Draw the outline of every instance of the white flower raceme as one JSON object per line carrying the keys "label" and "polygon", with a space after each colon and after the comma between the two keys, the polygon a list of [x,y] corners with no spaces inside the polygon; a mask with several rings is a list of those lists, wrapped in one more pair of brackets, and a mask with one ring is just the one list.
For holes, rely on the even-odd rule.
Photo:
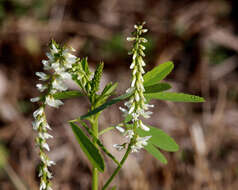
{"label": "white flower raceme", "polygon": [[42,97],[36,97],[31,99],[32,102],[37,102],[41,101],[42,105],[33,113],[34,121],[32,122],[33,128],[38,134],[36,138],[36,143],[38,147],[39,145],[40,150],[39,155],[40,155],[41,163],[39,170],[39,176],[41,179],[40,190],[52,190],[50,180],[52,177],[52,175],[48,168],[49,167],[56,164],[55,162],[50,160],[49,159],[45,151],[50,151],[50,148],[46,140],[53,138],[53,136],[47,132],[51,129],[47,122],[44,110],[45,105],[49,105],[49,106],[57,108],[62,105],[64,105],[62,101],[54,98],[54,94],[58,92],[66,91],[67,87],[64,82],[65,79],[71,79],[71,75],[69,71],[72,67],[72,65],[77,61],[77,57],[69,53],[69,49],[59,47],[56,43],[52,41],[50,47],[50,51],[51,52],[47,53],[48,60],[42,60],[43,67],[45,71],[52,71],[52,75],[41,72],[36,72],[36,74],[39,78],[39,80],[45,82],[45,84],[40,83],[36,85],[37,89],[41,92],[46,92]]}
{"label": "white flower raceme", "polygon": [[52,174],[49,172],[48,167],[55,164],[54,162],[50,160],[44,151],[45,150],[50,151],[49,145],[47,144],[46,140],[50,138],[53,138],[53,136],[48,133],[48,129],[51,129],[48,124],[46,118],[43,105],[39,108],[35,111],[33,113],[34,120],[32,124],[33,125],[33,129],[37,131],[38,133],[38,137],[37,135],[36,142],[37,146],[39,146],[40,150],[39,154],[41,159],[41,163],[39,171],[39,177],[41,178],[41,182],[40,189],[43,190],[47,190],[51,189],[49,181],[52,177]]}
{"label": "white flower raceme", "polygon": [[[132,79],[130,88],[126,92],[132,94],[128,101],[124,104],[127,108],[118,107],[123,112],[123,116],[127,117],[129,114],[132,118],[132,128],[127,130],[124,134],[127,138],[132,139],[134,144],[131,146],[132,152],[136,152],[144,146],[147,145],[147,141],[151,136],[141,138],[136,132],[136,128],[139,127],[145,131],[149,131],[151,129],[145,125],[140,118],[140,116],[145,118],[149,118],[152,112],[147,110],[154,105],[147,104],[144,95],[144,91],[145,91],[143,83],[144,82],[143,75],[145,72],[143,68],[146,65],[143,59],[145,55],[143,51],[145,50],[144,44],[147,40],[140,36],[149,30],[143,29],[143,25],[135,25],[134,37],[128,37],[127,40],[134,43],[133,48],[130,53],[132,56],[132,62],[130,68],[132,71]],[[116,148],[119,149],[118,145]]]}

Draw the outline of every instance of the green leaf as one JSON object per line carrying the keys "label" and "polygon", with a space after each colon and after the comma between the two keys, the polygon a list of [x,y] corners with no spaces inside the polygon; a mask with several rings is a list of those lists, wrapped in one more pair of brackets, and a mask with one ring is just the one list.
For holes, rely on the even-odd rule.
{"label": "green leaf", "polygon": [[111,84],[113,83],[110,83],[106,85],[103,91],[99,97],[97,98],[96,103],[97,101],[96,105],[100,105],[99,106],[103,104],[112,94],[115,90],[117,86],[117,83]]}
{"label": "green leaf", "polygon": [[79,91],[66,91],[64,92],[58,92],[53,95],[55,99],[66,99],[79,97],[84,95]]}
{"label": "green leaf", "polygon": [[110,106],[114,104],[130,97],[131,95],[131,93],[128,93],[124,94],[118,97],[111,99],[113,100],[108,101],[100,106],[91,111],[84,115],[76,119],[78,120],[82,120],[87,118],[95,114],[96,114],[101,111]]}
{"label": "green leaf", "polygon": [[167,90],[171,88],[170,84],[166,83],[159,83],[154,85],[148,86],[146,86],[145,89],[145,93],[154,93],[161,92]]}
{"label": "green leaf", "polygon": [[116,186],[114,186],[110,189],[112,190],[116,190]]}
{"label": "green leaf", "polygon": [[161,64],[154,68],[150,71],[145,74],[143,78],[144,78],[144,86],[147,87],[145,86],[150,86],[156,84],[160,81],[164,79],[172,70],[174,66],[172,62],[168,61],[170,62],[168,62]]}
{"label": "green leaf", "polygon": [[116,83],[112,84],[110,81],[110,83],[106,85],[102,93],[101,94],[101,95],[106,96],[110,96],[115,90],[118,84]]}
{"label": "green leaf", "polygon": [[99,64],[98,64],[96,69],[94,73],[94,76],[91,82],[91,86],[92,88],[91,92],[92,94],[96,93],[99,89],[99,87],[103,71],[104,63],[102,62]]}
{"label": "green leaf", "polygon": [[96,168],[101,172],[103,172],[105,167],[103,158],[102,157],[98,149],[97,148],[89,139],[77,125],[72,122],[70,122],[70,124],[75,135],[81,148],[88,158],[92,165]]}
{"label": "green leaf", "polygon": [[150,128],[150,131],[145,131],[140,128],[138,128],[136,129],[139,135],[142,136],[153,136],[147,141],[149,142],[163,150],[167,151],[172,152],[178,151],[179,147],[174,140],[163,131],[160,129],[151,126],[147,126]]}
{"label": "green leaf", "polygon": [[106,154],[118,165],[120,165],[119,161],[116,160],[116,159],[106,148],[97,137],[96,138],[92,131],[87,125],[87,124],[82,121],[79,121],[82,126],[86,129],[89,134],[97,144],[102,150],[105,154]]}
{"label": "green leaf", "polygon": [[167,164],[167,161],[163,154],[152,144],[150,143],[148,143],[144,148],[152,155],[164,164]]}
{"label": "green leaf", "polygon": [[205,101],[204,98],[198,96],[181,93],[169,92],[159,92],[157,93],[149,93],[145,94],[145,98],[148,99],[155,99],[171,101],[178,102],[195,102],[193,103],[199,102],[203,102]]}
{"label": "green leaf", "polygon": [[87,75],[90,75],[91,73],[89,70],[87,59],[88,58],[82,58],[81,62],[82,66],[82,67],[84,71]]}

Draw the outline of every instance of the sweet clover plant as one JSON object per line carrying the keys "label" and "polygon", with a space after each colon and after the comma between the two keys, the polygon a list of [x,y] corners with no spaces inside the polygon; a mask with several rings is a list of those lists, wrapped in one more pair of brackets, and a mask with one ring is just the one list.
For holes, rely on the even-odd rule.
{"label": "sweet clover plant", "polygon": [[[88,98],[90,105],[89,112],[68,122],[80,146],[92,165],[92,190],[98,190],[98,174],[105,171],[105,165],[103,153],[114,161],[117,166],[109,179],[104,181],[104,185],[101,190],[107,190],[112,181],[122,167],[128,156],[132,153],[137,153],[143,148],[160,161],[165,164],[168,162],[159,149],[170,152],[178,151],[178,146],[173,139],[160,129],[147,125],[145,120],[149,118],[152,113],[150,108],[155,106],[149,103],[153,99],[180,102],[202,102],[205,100],[198,96],[172,92],[165,92],[172,87],[167,83],[160,82],[173,70],[173,62],[167,62],[158,66],[147,72],[144,69],[146,64],[144,60],[145,55],[144,51],[147,40],[143,36],[148,30],[144,28],[144,23],[134,26],[135,30],[132,32],[132,36],[127,38],[128,41],[133,43],[132,49],[129,53],[132,57],[130,68],[131,70],[131,81],[130,88],[126,90],[125,94],[115,98],[110,98],[116,90],[117,83],[108,83],[99,94],[100,81],[103,73],[103,63],[99,64],[94,73],[90,71],[87,60],[87,58],[79,58],[72,54],[75,49],[61,46],[52,40],[49,46],[50,51],[46,55],[48,59],[42,61],[45,72],[35,72],[41,82],[36,86],[41,93],[39,97],[32,98],[31,101],[39,103],[39,108],[33,114],[34,119],[33,124],[33,128],[37,133],[36,144],[39,148],[39,155],[41,162],[38,175],[40,178],[40,190],[52,190],[51,184],[52,174],[48,169],[56,163],[50,159],[47,154],[50,150],[47,140],[53,137],[53,132],[46,119],[45,108],[47,106],[58,108],[63,105],[62,99],[77,98],[84,96]],[[125,100],[124,107],[119,107],[125,119],[117,125],[101,130],[98,121],[99,117],[103,110],[112,105]],[[115,129],[119,131],[125,138],[124,142],[112,145],[119,151],[125,150],[122,160],[118,161],[107,149],[101,141],[102,135]],[[64,80],[70,80],[74,81],[81,89],[76,91],[69,90]]]}

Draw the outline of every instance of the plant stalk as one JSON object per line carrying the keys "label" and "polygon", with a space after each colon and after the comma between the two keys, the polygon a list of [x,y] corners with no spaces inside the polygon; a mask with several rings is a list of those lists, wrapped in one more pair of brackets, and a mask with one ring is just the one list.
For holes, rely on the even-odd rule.
{"label": "plant stalk", "polygon": [[131,151],[131,144],[129,144],[125,154],[124,155],[120,163],[120,164],[115,170],[111,176],[107,181],[103,187],[102,190],[106,190],[107,188],[110,184],[114,178],[118,173],[122,167],[122,166],[126,160],[129,155]]}
{"label": "plant stalk", "polygon": [[[94,167],[93,168],[92,184],[92,190],[98,190],[98,169]],[[98,116],[95,116],[91,123],[92,125],[92,131],[95,137],[98,138]],[[97,147],[97,144],[95,140],[93,140],[94,145]]]}

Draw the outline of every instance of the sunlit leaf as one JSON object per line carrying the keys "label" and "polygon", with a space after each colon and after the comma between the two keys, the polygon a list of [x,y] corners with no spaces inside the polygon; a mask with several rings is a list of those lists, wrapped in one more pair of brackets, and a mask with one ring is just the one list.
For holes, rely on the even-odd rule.
{"label": "sunlit leaf", "polygon": [[159,92],[157,93],[149,93],[145,94],[146,99],[155,99],[171,101],[178,102],[195,102],[193,103],[199,102],[203,102],[205,101],[204,98],[198,96],[181,93],[169,92]]}
{"label": "sunlit leaf", "polygon": [[146,73],[143,77],[144,79],[144,86],[147,87],[145,86],[150,86],[156,84],[160,81],[164,79],[172,70],[174,66],[172,62],[168,61],[170,62],[168,62],[161,64],[154,68],[150,71]]}

